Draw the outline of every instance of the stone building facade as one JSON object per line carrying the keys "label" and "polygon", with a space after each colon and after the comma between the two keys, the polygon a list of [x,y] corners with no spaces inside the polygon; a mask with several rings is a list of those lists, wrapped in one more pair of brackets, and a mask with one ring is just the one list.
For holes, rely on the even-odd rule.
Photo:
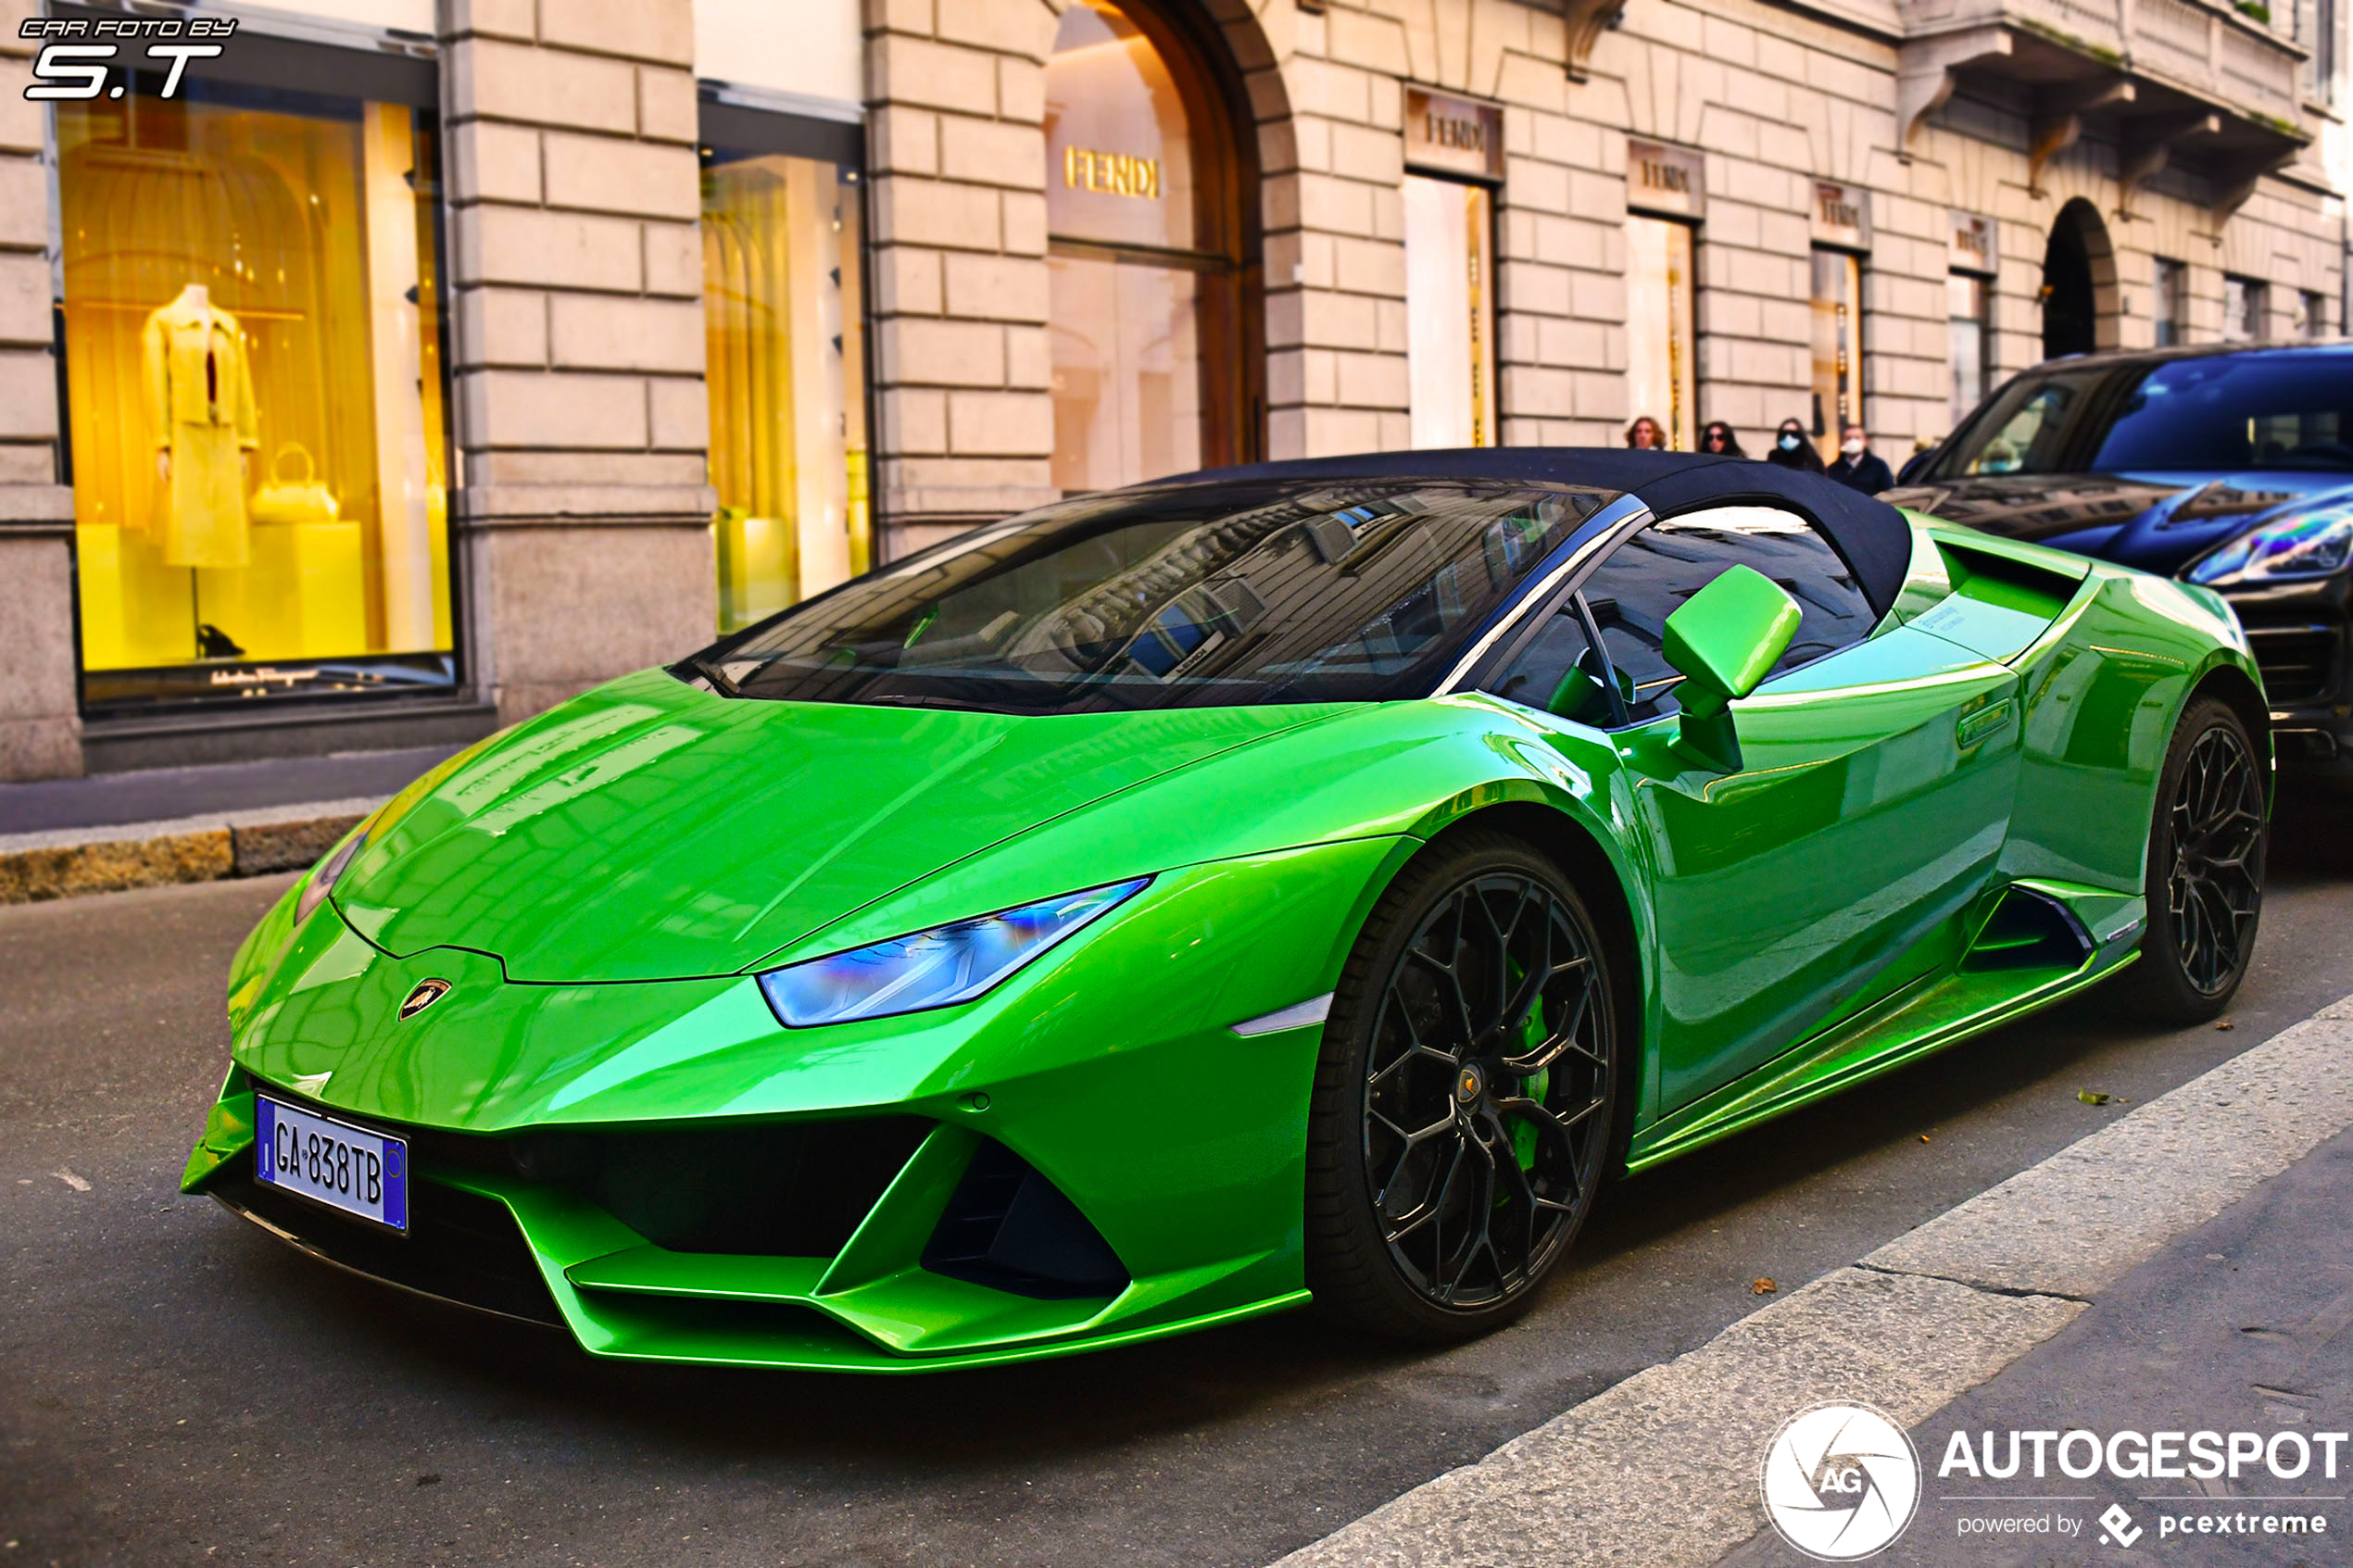
{"label": "stone building facade", "polygon": [[[0,96],[0,778],[466,737],[699,643],[875,562],[1064,493],[1209,463],[1454,443],[1610,445],[1641,414],[1686,445],[1701,420],[1729,420],[1754,450],[1785,417],[1829,442],[1855,418],[1898,460],[1995,381],[2058,351],[2339,332],[2346,293],[2344,49],[2334,0],[797,0],[791,31],[752,0],[291,0],[249,15],[182,111],[133,78],[137,113]],[[205,557],[165,520],[170,433],[126,435],[132,335],[97,312],[187,300],[82,221],[141,193],[198,202],[186,266],[249,344],[259,406],[233,551]],[[368,249],[316,224],[299,243],[324,292],[291,303],[202,244],[249,255],[300,133],[350,150]],[[33,80],[21,16],[100,19],[120,8],[15,4],[1,44],[11,82]],[[285,125],[256,88],[340,83],[353,106]],[[335,326],[337,278],[362,273],[361,327]],[[328,420],[346,398],[374,408],[374,426]]]}

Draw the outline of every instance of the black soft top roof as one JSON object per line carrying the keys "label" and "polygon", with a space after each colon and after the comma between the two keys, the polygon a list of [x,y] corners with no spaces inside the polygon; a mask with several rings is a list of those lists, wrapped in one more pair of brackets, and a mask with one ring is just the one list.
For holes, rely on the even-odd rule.
{"label": "black soft top roof", "polygon": [[1529,480],[1592,486],[1633,495],[1662,518],[1705,507],[1745,503],[1778,504],[1800,512],[1820,525],[1854,570],[1858,584],[1878,612],[1884,614],[1900,591],[1911,560],[1911,533],[1901,513],[1893,506],[1825,478],[1764,462],[1717,455],[1605,448],[1511,446],[1486,448],[1421,449],[1263,463],[1194,472],[1159,483],[1238,480],[1390,478]]}

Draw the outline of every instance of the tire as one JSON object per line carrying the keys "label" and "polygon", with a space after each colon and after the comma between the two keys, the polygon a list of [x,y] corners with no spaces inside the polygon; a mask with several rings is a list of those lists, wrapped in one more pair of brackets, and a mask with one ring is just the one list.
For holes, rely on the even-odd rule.
{"label": "tire", "polygon": [[2267,832],[2265,774],[2245,724],[2229,705],[2210,696],[2193,699],[2177,725],[2158,782],[2148,845],[2145,888],[2148,915],[2138,960],[2121,976],[2121,987],[2138,1013],[2152,1022],[2179,1026],[2212,1020],[2226,1008],[2245,976],[2259,924]]}
{"label": "tire", "polygon": [[1384,1337],[1428,1344],[1475,1336],[1518,1317],[1579,1232],[1615,1155],[1624,1069],[1615,972],[1595,921],[1559,868],[1519,840],[1495,833],[1464,833],[1413,861],[1377,902],[1345,966],[1326,1026],[1311,1103],[1305,1220],[1307,1281],[1320,1310],[1349,1326]]}

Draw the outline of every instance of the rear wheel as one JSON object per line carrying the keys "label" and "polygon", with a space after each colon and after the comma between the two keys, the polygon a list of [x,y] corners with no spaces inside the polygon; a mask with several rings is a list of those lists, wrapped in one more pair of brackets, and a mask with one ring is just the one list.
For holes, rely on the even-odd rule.
{"label": "rear wheel", "polygon": [[1378,903],[1345,969],[1325,1032],[1311,1114],[1306,1238],[1308,1280],[1321,1308],[1355,1326],[1391,1337],[1431,1342],[1477,1335],[1519,1315],[1582,1225],[1605,1172],[1621,1079],[1610,970],[1597,928],[1574,888],[1549,859],[1505,835],[1468,834],[1412,864]]}
{"label": "rear wheel", "polygon": [[2148,848],[2145,890],[2149,918],[2137,961],[2123,979],[2143,1014],[2158,1022],[2191,1023],[2214,1018],[2226,1007],[2244,978],[2259,924],[2265,849],[2266,777],[2244,722],[2226,702],[2207,696],[2192,702],[2178,726],[2160,777]]}

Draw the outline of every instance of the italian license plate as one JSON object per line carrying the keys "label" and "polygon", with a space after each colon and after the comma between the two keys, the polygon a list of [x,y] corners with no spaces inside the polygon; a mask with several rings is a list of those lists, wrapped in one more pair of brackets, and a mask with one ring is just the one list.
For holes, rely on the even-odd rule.
{"label": "italian license plate", "polygon": [[256,1176],[260,1182],[400,1231],[408,1229],[408,1149],[404,1142],[257,1096]]}

